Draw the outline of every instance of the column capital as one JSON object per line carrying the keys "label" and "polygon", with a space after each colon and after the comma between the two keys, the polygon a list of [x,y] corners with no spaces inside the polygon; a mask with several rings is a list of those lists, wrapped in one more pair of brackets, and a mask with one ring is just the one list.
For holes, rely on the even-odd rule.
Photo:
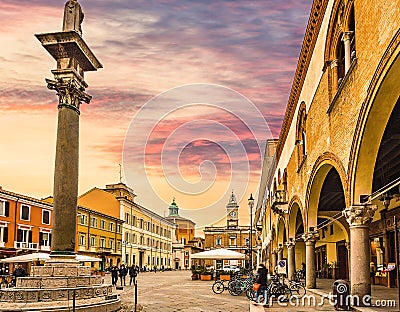
{"label": "column capital", "polygon": [[295,240],[291,240],[286,242],[285,243],[286,247],[289,249],[294,248],[296,243]]}
{"label": "column capital", "polygon": [[331,61],[330,64],[330,68],[332,69],[336,67],[338,67],[339,63],[339,59],[335,59]]}
{"label": "column capital", "polygon": [[59,103],[58,108],[65,107],[75,110],[79,115],[80,111],[80,106],[82,102],[89,103],[92,97],[86,93],[84,88],[77,82],[73,79],[62,79],[60,78],[55,80],[47,79],[46,80],[47,85],[48,89],[56,91],[59,98]]}
{"label": "column capital", "polygon": [[319,232],[317,231],[309,231],[311,232],[307,232],[302,235],[302,239],[307,243],[310,243],[315,244],[318,239],[319,241]]}
{"label": "column capital", "polygon": [[283,251],[283,246],[280,246],[275,249],[276,253],[278,253],[282,251]]}
{"label": "column capital", "polygon": [[354,205],[350,207],[345,209],[342,213],[345,218],[350,226],[350,227],[359,226],[368,226],[373,218],[374,214],[377,209],[377,205],[373,205],[367,204],[369,205]]}
{"label": "column capital", "polygon": [[344,32],[341,39],[343,42],[351,40],[352,37],[354,32],[352,31],[348,31]]}

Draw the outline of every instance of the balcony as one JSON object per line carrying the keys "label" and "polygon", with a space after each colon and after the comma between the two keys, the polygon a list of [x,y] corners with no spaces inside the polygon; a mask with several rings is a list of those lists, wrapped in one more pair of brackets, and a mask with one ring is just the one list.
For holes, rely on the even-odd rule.
{"label": "balcony", "polygon": [[271,209],[275,214],[279,214],[281,215],[287,213],[288,205],[287,198],[287,194],[285,190],[276,190],[273,195],[272,200]]}
{"label": "balcony", "polygon": [[41,245],[40,248],[41,251],[50,251],[50,246]]}
{"label": "balcony", "polygon": [[34,243],[22,242],[14,241],[14,248],[17,249],[35,250],[38,250],[38,243]]}
{"label": "balcony", "polygon": [[97,250],[98,253],[110,253],[108,254],[112,253],[112,248],[104,247],[98,247]]}

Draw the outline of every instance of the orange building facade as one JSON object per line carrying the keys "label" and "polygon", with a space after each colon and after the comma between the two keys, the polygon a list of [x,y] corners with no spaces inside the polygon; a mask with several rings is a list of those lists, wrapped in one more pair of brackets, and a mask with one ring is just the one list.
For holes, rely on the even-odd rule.
{"label": "orange building facade", "polygon": [[[50,252],[52,226],[51,222],[52,216],[52,205],[44,201],[16,193],[11,192],[0,188],[0,259],[12,256],[39,251],[42,252]],[[4,266],[0,264],[1,273],[8,273],[9,269],[8,264]]]}

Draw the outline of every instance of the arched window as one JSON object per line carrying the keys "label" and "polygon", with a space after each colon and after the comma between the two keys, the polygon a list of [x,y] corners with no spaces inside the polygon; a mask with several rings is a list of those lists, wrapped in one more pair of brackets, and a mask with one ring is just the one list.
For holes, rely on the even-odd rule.
{"label": "arched window", "polygon": [[326,48],[325,53],[325,58],[326,64],[330,64],[330,72],[331,78],[330,83],[331,97],[332,99],[343,82],[353,63],[356,59],[356,40],[355,25],[354,0],[343,1],[343,0],[335,2],[333,9],[328,31]]}
{"label": "arched window", "polygon": [[306,126],[306,122],[307,116],[306,111],[306,107],[304,102],[302,102],[299,109],[297,122],[296,137],[296,142],[298,158],[298,167],[300,167],[304,161],[306,157],[307,153],[307,147]]}

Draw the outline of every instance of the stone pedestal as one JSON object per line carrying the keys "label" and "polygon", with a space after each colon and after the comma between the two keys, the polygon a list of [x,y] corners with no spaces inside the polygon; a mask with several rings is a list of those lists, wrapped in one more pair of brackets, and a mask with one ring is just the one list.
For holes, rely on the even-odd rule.
{"label": "stone pedestal", "polygon": [[306,288],[308,288],[312,289],[316,288],[316,267],[315,244],[316,242],[319,238],[319,234],[317,231],[315,231],[304,233],[302,237],[305,242],[306,248]]}
{"label": "stone pedestal", "polygon": [[350,273],[351,291],[351,295],[359,298],[358,302],[355,302],[355,305],[365,305],[368,298],[371,294],[370,269],[370,255],[369,232],[369,225],[377,208],[377,205],[360,205],[347,208],[342,212],[350,226],[350,243],[351,247],[350,252],[350,263],[351,269]]}
{"label": "stone pedestal", "polygon": [[288,252],[288,276],[289,280],[291,281],[295,279],[295,273],[296,269],[295,260],[295,242],[296,241],[292,240],[288,242],[286,242],[286,244]]}

